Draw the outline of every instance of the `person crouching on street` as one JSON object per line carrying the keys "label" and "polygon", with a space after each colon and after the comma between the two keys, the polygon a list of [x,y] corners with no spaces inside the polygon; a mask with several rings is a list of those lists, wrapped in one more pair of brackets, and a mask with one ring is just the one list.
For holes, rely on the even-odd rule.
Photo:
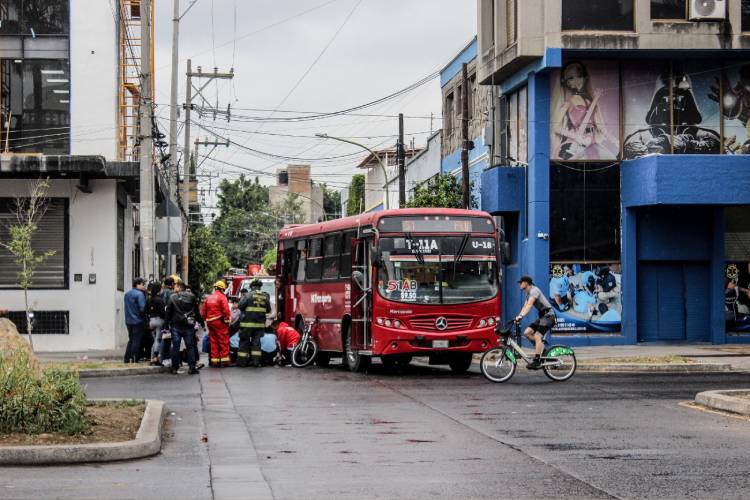
{"label": "person crouching on street", "polygon": [[176,293],[172,294],[166,309],[166,320],[171,327],[171,337],[172,345],[171,352],[172,364],[170,372],[176,375],[180,362],[180,344],[183,339],[186,346],[189,370],[189,374],[198,374],[196,355],[197,351],[195,343],[195,323],[205,327],[204,321],[200,313],[197,299],[192,293],[188,292],[185,284],[181,282],[175,284]]}
{"label": "person crouching on street", "polygon": [[214,291],[206,299],[201,308],[201,313],[205,320],[208,332],[210,348],[209,366],[214,367],[222,367],[229,366],[230,362],[229,329],[229,325],[231,318],[231,314],[227,297],[224,293],[227,287],[226,282],[219,280],[214,285]]}
{"label": "person crouching on street", "polygon": [[277,337],[275,333],[267,331],[265,331],[261,339],[261,362],[262,366],[272,366],[274,363],[279,350],[278,351]]}
{"label": "person crouching on street", "polygon": [[282,357],[281,365],[287,365],[291,363],[293,349],[300,341],[300,335],[298,331],[285,322],[276,320],[272,323],[272,327],[275,331],[280,353]]}
{"label": "person crouching on street", "polygon": [[240,301],[239,308],[242,312],[239,349],[238,354],[238,365],[246,368],[249,364],[255,367],[261,366],[261,338],[264,333],[267,315],[270,311],[270,296],[261,290],[262,284],[260,280],[256,278],[250,283],[251,291]]}

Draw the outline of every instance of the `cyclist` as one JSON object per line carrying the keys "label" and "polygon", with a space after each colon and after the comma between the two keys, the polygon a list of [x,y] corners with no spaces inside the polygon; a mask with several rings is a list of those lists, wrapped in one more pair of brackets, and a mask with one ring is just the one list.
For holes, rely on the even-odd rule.
{"label": "cyclist", "polygon": [[532,278],[528,276],[522,276],[518,281],[520,289],[526,294],[526,300],[524,305],[518,316],[514,319],[518,322],[531,311],[532,308],[536,308],[538,313],[538,318],[525,329],[524,334],[530,341],[535,342],[535,356],[533,361],[526,366],[530,369],[537,369],[541,368],[541,357],[544,349],[543,336],[556,324],[556,319],[551,304],[540,289],[534,285]]}

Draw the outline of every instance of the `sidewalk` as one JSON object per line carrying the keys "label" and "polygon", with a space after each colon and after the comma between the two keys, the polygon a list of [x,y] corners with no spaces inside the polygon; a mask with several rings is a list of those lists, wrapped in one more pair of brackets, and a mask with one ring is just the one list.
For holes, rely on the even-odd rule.
{"label": "sidewalk", "polygon": [[734,370],[750,371],[750,345],[720,345],[698,344],[639,344],[641,345],[621,346],[575,347],[576,358],[580,361],[629,358],[682,356],[699,363],[730,364]]}

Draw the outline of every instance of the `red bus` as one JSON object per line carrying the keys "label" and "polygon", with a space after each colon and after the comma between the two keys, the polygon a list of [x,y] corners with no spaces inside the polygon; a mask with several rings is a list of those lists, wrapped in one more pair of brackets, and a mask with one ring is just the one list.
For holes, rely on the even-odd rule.
{"label": "red bus", "polygon": [[408,364],[414,356],[429,356],[431,364],[448,364],[455,373],[462,373],[470,367],[473,353],[483,352],[496,341],[494,327],[500,316],[500,291],[496,226],[491,216],[484,212],[453,209],[400,209],[376,212],[315,224],[284,227],[280,232],[278,247],[279,317],[301,331],[305,322],[314,322],[313,335],[319,347],[316,363],[324,367],[332,357],[341,357],[351,371],[363,371],[376,356],[386,365]]}

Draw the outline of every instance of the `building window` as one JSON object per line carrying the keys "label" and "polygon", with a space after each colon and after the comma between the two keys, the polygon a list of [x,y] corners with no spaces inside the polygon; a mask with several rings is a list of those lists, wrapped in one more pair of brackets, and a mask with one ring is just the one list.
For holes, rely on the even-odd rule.
{"label": "building window", "polygon": [[455,96],[453,92],[450,92],[446,97],[444,112],[444,119],[445,123],[444,128],[448,136],[452,135],[454,132],[453,127],[454,122],[453,117]]}
{"label": "building window", "polygon": [[599,163],[567,164],[553,163],[550,173],[550,261],[555,262],[617,262],[620,258],[620,168],[618,163],[603,164]]}
{"label": "building window", "polygon": [[677,20],[682,20],[686,19],[686,0],[651,0],[651,18],[654,19]]}
{"label": "building window", "polygon": [[[68,218],[68,200],[63,198],[51,198],[48,203],[46,211],[38,224],[37,232],[32,239],[32,246],[37,255],[52,251],[54,254],[38,266],[34,275],[31,288],[36,289],[66,289],[68,285],[67,272],[68,240],[67,222]],[[0,288],[11,289],[19,288],[17,274],[19,270],[13,258],[6,249],[0,247]],[[15,214],[16,200],[9,198],[0,198],[0,241],[7,242],[10,238],[10,228],[16,221]]]}
{"label": "building window", "polygon": [[65,35],[69,33],[69,0],[0,0],[0,34],[9,35],[25,35],[33,37],[47,35]]}
{"label": "building window", "polygon": [[[34,311],[32,322],[34,335],[67,335],[70,333],[69,328],[69,311]],[[16,325],[17,329],[20,334],[28,334],[28,325],[26,311],[9,311],[8,318]]]}
{"label": "building window", "polygon": [[600,30],[623,31],[632,31],[634,27],[634,21],[633,0],[562,0],[562,30]]}
{"label": "building window", "polygon": [[741,5],[741,30],[744,32],[750,32],[750,0],[742,0]]}
{"label": "building window", "polygon": [[[18,152],[53,154],[70,154],[70,82],[68,60],[14,60],[8,59],[0,61],[0,94],[3,115],[1,123],[3,148],[7,145],[9,151]],[[10,133],[6,131],[5,124],[10,121]]]}
{"label": "building window", "polygon": [[516,162],[526,163],[528,158],[528,113],[527,88],[525,86],[512,93],[499,98],[499,128],[498,154],[501,164],[512,164]]}

